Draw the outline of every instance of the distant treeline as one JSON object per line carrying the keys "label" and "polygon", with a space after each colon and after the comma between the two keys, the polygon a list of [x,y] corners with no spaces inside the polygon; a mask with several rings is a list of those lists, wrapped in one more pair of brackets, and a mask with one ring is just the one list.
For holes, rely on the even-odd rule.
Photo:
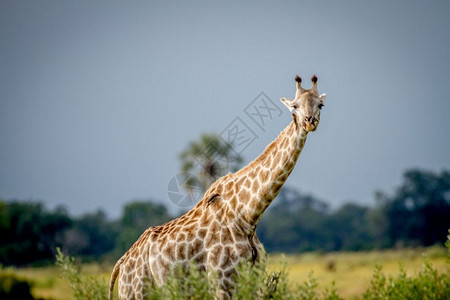
{"label": "distant treeline", "polygon": [[[450,227],[450,174],[447,170],[439,174],[420,170],[410,170],[404,173],[403,182],[392,195],[376,192],[376,205],[372,207],[353,204],[346,204],[336,210],[331,210],[328,205],[312,196],[303,194],[291,187],[284,187],[277,198],[262,217],[257,229],[258,235],[268,252],[338,251],[343,250],[364,250],[397,247],[424,246],[445,242],[447,231]],[[164,223],[176,217],[170,214],[164,205],[148,201],[137,201],[129,203],[118,220],[109,220],[104,212],[100,211],[89,213],[77,218],[73,217],[64,209],[47,210],[40,202],[0,201],[0,264],[17,266],[45,264],[53,261],[56,247],[60,247],[65,253],[87,260],[102,260],[113,261],[126,251],[147,227]]]}

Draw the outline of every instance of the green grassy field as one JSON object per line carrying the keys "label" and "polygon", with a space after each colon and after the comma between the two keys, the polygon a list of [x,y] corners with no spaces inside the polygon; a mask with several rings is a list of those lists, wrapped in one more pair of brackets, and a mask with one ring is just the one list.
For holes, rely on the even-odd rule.
{"label": "green grassy field", "polygon": [[[293,286],[308,280],[308,276],[312,271],[319,284],[319,290],[330,287],[334,280],[339,295],[346,299],[352,299],[359,298],[369,285],[376,264],[381,265],[385,274],[395,276],[399,270],[399,264],[403,265],[409,275],[413,275],[420,271],[423,265],[423,254],[427,257],[433,266],[440,273],[450,275],[450,265],[447,261],[447,249],[436,247],[424,249],[413,249],[361,252],[313,253],[308,253],[300,255],[291,255],[271,254],[268,258],[269,270],[278,270],[284,261],[290,282]],[[74,299],[69,284],[58,277],[59,270],[55,267],[46,267],[44,268],[5,269],[1,272],[12,272],[21,278],[25,279],[33,284],[32,290],[35,297],[47,299]],[[82,273],[93,275],[108,283],[112,265],[85,264],[80,266]]]}

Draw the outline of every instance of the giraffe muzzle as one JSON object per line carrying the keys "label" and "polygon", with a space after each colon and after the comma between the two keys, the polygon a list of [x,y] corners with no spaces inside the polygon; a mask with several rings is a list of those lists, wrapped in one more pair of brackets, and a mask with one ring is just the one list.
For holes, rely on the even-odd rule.
{"label": "giraffe muzzle", "polygon": [[309,132],[314,131],[316,130],[319,123],[319,120],[316,118],[311,116],[309,117],[305,117],[304,122],[303,120],[302,125],[303,129]]}

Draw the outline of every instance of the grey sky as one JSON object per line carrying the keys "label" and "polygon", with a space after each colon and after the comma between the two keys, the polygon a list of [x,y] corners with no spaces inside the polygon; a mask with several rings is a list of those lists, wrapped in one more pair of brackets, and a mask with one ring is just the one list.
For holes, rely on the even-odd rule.
{"label": "grey sky", "polygon": [[[297,73],[304,78],[305,88],[310,86],[309,79],[314,72],[319,78],[319,92],[328,94],[318,131],[310,135],[298,164],[287,184],[314,195],[336,206],[348,200],[370,204],[375,190],[393,191],[405,169],[417,167],[438,171],[450,167],[450,100],[447,94],[450,83],[450,1],[273,1],[238,2],[194,1],[189,4],[179,1],[107,1],[0,1],[0,198],[42,200],[50,207],[61,204],[76,214],[101,208],[114,217],[119,215],[124,204],[134,199],[153,199],[169,204],[166,185],[179,169],[178,154],[203,132],[222,132],[238,115],[259,137],[242,153],[246,164],[260,153],[292,119],[279,101],[279,97],[293,97],[295,90],[294,77]],[[245,117],[244,109],[262,91],[283,110],[283,114],[269,122],[263,131]]]}

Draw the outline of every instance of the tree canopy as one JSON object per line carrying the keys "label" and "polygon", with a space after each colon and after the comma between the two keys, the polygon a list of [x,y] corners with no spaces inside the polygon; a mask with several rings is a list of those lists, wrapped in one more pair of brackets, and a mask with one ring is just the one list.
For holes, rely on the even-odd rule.
{"label": "tree canopy", "polygon": [[199,187],[204,191],[217,179],[229,172],[233,172],[239,169],[242,162],[242,157],[233,150],[233,145],[227,143],[216,134],[203,134],[198,141],[191,142],[187,148],[180,154],[181,166],[181,173],[185,174],[187,182],[186,187],[187,188],[196,186]]}
{"label": "tree canopy", "polygon": [[[446,171],[438,173],[414,169],[404,172],[403,181],[392,195],[381,192],[376,193],[376,206],[366,206],[348,203],[333,211],[326,202],[302,193],[293,187],[285,186],[263,216],[257,228],[258,235],[268,252],[287,252],[357,250],[412,246],[426,246],[438,243],[444,244],[450,224],[450,173]],[[162,224],[176,217],[170,213],[164,205],[148,200],[133,201],[125,206],[121,218],[111,221],[102,210],[77,217],[70,216],[66,210],[60,207],[53,210],[47,210],[42,203],[26,201],[0,201],[0,265],[26,265],[49,262],[54,258],[56,247],[60,247],[64,252],[86,260],[107,258],[114,260],[123,254],[149,226]]]}

